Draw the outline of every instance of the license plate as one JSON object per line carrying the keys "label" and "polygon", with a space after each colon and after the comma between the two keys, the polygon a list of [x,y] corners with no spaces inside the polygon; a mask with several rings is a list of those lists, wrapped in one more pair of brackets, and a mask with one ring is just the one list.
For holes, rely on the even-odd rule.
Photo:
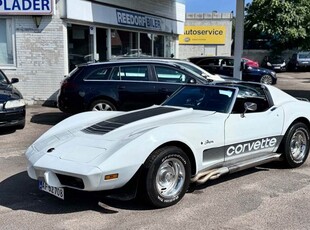
{"label": "license plate", "polygon": [[46,192],[51,194],[61,199],[64,199],[64,189],[62,188],[51,186],[50,186],[46,183],[43,181],[39,181],[39,189]]}

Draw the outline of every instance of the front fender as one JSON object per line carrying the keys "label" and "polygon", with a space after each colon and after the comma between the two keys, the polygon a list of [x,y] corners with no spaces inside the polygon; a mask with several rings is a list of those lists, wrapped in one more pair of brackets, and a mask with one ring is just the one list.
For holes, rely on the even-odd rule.
{"label": "front fender", "polygon": [[[196,170],[200,170],[203,166],[203,150],[224,145],[223,131],[223,127],[214,124],[214,128],[211,123],[207,126],[211,128],[207,130],[201,123],[190,123],[186,124],[182,123],[183,124],[172,124],[159,127],[149,130],[143,134],[129,141],[124,139],[117,144],[121,147],[107,158],[99,167],[104,171],[119,171],[124,168],[130,169],[132,170],[126,172],[127,179],[129,180],[139,168],[144,163],[151,153],[161,146],[171,142],[178,142],[182,143],[188,147],[194,155]],[[220,157],[224,158],[224,154]],[[218,127],[218,130],[214,129]],[[210,140],[209,144],[207,140]],[[218,131],[222,130],[222,132]]]}

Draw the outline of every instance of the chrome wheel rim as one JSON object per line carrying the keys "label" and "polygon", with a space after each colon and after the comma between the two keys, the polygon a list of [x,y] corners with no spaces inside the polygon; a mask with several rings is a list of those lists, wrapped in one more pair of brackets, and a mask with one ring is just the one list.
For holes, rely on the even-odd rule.
{"label": "chrome wheel rim", "polygon": [[272,78],[270,76],[266,75],[264,75],[261,79],[261,83],[268,84],[268,85],[272,84]]}
{"label": "chrome wheel rim", "polygon": [[175,158],[172,158],[165,160],[160,166],[157,172],[156,179],[156,187],[158,192],[162,197],[167,198],[171,198],[175,197],[179,194],[181,193],[185,180],[185,168],[183,164],[179,159]]}
{"label": "chrome wheel rim", "polygon": [[306,154],[307,146],[307,136],[304,130],[300,129],[297,129],[294,133],[291,139],[290,144],[290,152],[291,150],[292,159],[296,162],[301,162],[304,158]]}
{"label": "chrome wheel rim", "polygon": [[98,103],[100,104],[96,104],[93,108],[92,111],[113,111],[113,109],[109,104],[105,103]]}

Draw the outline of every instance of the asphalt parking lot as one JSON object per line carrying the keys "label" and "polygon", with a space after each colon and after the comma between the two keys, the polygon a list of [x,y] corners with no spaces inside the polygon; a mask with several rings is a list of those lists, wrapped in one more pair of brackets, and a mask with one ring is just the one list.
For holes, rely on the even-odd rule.
{"label": "asphalt parking lot", "polygon": [[[168,229],[264,229],[309,229],[310,221],[308,210],[310,210],[310,157],[302,167],[295,169],[284,169],[279,162],[261,166],[230,175],[225,175],[220,178],[189,190],[181,202],[174,206],[163,209],[152,209],[140,203],[131,201],[118,201],[104,197],[99,194],[87,193],[74,193],[71,201],[63,201],[46,193],[39,191],[37,183],[29,178],[26,172],[27,163],[24,154],[26,148],[44,132],[68,116],[55,108],[36,106],[27,106],[27,121],[25,129],[16,131],[6,130],[0,132],[0,217],[1,229]],[[278,82],[276,86],[296,96],[310,98],[310,73],[287,73],[278,74]]]}

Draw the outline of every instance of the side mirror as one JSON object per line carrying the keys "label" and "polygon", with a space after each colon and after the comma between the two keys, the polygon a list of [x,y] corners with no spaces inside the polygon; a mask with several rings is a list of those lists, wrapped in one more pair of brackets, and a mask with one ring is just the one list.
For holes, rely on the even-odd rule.
{"label": "side mirror", "polygon": [[19,79],[17,78],[12,78],[11,80],[11,84],[13,84],[19,82]]}
{"label": "side mirror", "polygon": [[245,117],[245,113],[248,111],[249,111],[253,112],[257,110],[257,104],[252,102],[245,102],[244,105],[244,109],[245,109],[243,113],[242,115],[241,113],[241,117]]}

